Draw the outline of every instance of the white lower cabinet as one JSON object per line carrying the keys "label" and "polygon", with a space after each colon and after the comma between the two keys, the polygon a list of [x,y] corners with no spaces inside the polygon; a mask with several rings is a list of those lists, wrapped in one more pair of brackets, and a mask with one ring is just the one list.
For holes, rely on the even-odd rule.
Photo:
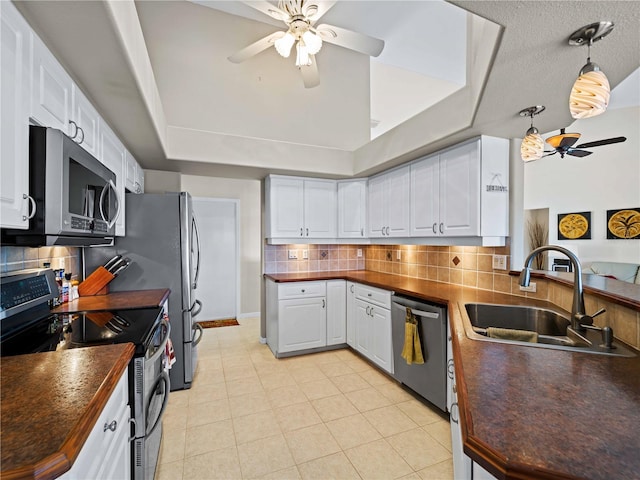
{"label": "white lower cabinet", "polygon": [[315,297],[279,301],[279,346],[278,351],[282,353],[321,347],[326,345],[326,297]]}
{"label": "white lower cabinet", "polygon": [[349,346],[355,349],[356,347],[355,341],[356,335],[356,307],[355,282],[347,282],[346,289],[346,341]]}
{"label": "white lower cabinet", "polygon": [[497,478],[482,467],[478,463],[474,462],[472,467],[473,475],[473,480],[494,480]]}
{"label": "white lower cabinet", "polygon": [[105,406],[83,446],[71,469],[58,478],[66,480],[96,478],[107,479],[118,479],[127,480],[131,478],[131,449],[129,440],[131,411],[128,402],[128,372],[126,369]]}
{"label": "white lower cabinet", "polygon": [[391,292],[373,287],[355,283],[355,329],[354,348],[363,355],[389,373],[393,373],[393,364],[390,305],[391,301]]}
{"label": "white lower cabinet", "polygon": [[327,302],[326,319],[327,345],[337,345],[346,343],[346,280],[328,280],[326,283],[326,296]]}

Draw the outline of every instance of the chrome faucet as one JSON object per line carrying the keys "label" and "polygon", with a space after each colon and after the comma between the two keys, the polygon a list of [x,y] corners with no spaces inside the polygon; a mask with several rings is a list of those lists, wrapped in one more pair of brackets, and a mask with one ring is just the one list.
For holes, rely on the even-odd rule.
{"label": "chrome faucet", "polygon": [[580,261],[574,253],[567,249],[559,246],[551,245],[546,245],[534,249],[525,260],[523,269],[520,275],[520,285],[524,287],[529,286],[531,273],[531,265],[534,258],[539,254],[545,251],[557,251],[567,256],[570,260],[572,264],[574,272],[574,285],[571,318],[571,325],[574,330],[585,330],[581,325],[582,323],[590,325],[593,323],[593,317],[586,315],[583,293],[582,273],[582,269]]}

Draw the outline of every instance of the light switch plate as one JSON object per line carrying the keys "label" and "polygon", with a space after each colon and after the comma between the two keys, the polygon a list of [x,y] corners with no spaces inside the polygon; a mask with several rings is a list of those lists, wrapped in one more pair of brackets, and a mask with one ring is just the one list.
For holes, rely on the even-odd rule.
{"label": "light switch plate", "polygon": [[304,259],[308,259],[308,250],[304,249],[302,252],[302,258]]}
{"label": "light switch plate", "polygon": [[507,256],[505,255],[493,255],[492,268],[498,270],[506,270],[507,268]]}
{"label": "light switch plate", "polygon": [[298,251],[296,250],[288,250],[288,258],[291,259],[297,259],[298,257]]}
{"label": "light switch plate", "polygon": [[357,257],[360,258],[363,256],[363,252],[362,249],[358,248],[357,251]]}
{"label": "light switch plate", "polygon": [[397,260],[401,260],[401,250],[397,250],[396,256],[397,258]]}

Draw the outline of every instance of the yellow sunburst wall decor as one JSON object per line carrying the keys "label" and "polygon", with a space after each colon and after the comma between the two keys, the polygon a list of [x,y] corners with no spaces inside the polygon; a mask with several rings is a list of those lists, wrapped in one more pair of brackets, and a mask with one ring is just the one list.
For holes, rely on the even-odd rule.
{"label": "yellow sunburst wall decor", "polygon": [[577,213],[558,214],[558,240],[566,240],[591,239],[591,212],[575,212]]}
{"label": "yellow sunburst wall decor", "polygon": [[615,210],[607,210],[607,239],[640,239],[640,207],[636,208],[631,208]]}

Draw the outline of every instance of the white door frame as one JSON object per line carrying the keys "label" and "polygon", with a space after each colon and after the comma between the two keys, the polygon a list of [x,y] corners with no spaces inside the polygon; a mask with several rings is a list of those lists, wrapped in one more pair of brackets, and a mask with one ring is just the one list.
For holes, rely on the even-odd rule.
{"label": "white door frame", "polygon": [[233,203],[235,206],[235,233],[236,243],[235,247],[236,251],[236,257],[235,261],[236,265],[236,283],[235,316],[237,321],[240,310],[240,276],[241,278],[240,262],[240,203],[239,199],[203,197],[193,197],[193,201],[216,203]]}

